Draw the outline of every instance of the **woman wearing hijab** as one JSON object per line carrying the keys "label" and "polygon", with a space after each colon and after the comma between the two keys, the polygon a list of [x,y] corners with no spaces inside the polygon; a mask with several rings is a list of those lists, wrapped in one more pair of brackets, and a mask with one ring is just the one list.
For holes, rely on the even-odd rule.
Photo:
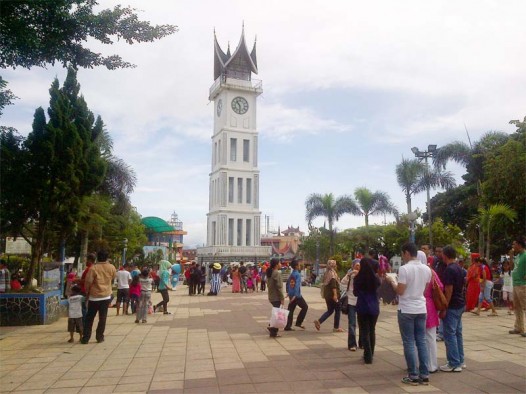
{"label": "woman wearing hijab", "polygon": [[[273,307],[279,308],[281,306],[282,308],[284,304],[283,281],[281,275],[281,265],[280,261],[276,258],[272,258],[269,266],[266,272],[267,278],[268,294],[268,298]],[[277,328],[268,326],[267,328],[270,334],[270,337],[281,337],[278,333],[279,329]]]}
{"label": "woman wearing hijab", "polygon": [[167,309],[167,305],[169,301],[169,296],[168,289],[171,288],[170,279],[170,275],[169,271],[171,268],[171,263],[166,260],[161,260],[159,263],[160,268],[159,269],[159,282],[158,289],[162,296],[162,301],[158,303],[158,304],[154,306],[154,313],[163,305],[163,314],[170,314]]}
{"label": "woman wearing hijab", "polygon": [[357,297],[356,310],[358,319],[359,333],[359,339],[364,349],[364,362],[367,364],[372,364],[374,354],[375,342],[375,328],[379,313],[379,300],[377,294],[377,290],[380,285],[380,279],[375,273],[373,260],[369,258],[363,258],[360,262],[360,270],[354,280],[353,294]]}
{"label": "woman wearing hijab", "polygon": [[327,310],[319,319],[314,321],[315,329],[319,331],[322,323],[330,316],[334,313],[334,324],[333,332],[344,332],[344,330],[339,327],[340,317],[340,305],[339,301],[340,297],[340,281],[336,270],[337,264],[335,260],[329,260],[327,264],[327,269],[323,278],[324,290],[324,298],[327,306]]}
{"label": "woman wearing hijab", "polygon": [[[427,363],[427,366],[429,373],[433,373],[438,372],[437,347],[436,340],[437,338],[436,331],[439,324],[439,312],[434,305],[433,296],[433,281],[435,281],[441,290],[444,291],[444,287],[437,274],[433,269],[431,269],[432,275],[432,280],[426,287],[424,291],[424,296],[426,300],[426,340],[429,356]],[[417,257],[421,262],[422,264],[427,265],[427,258],[423,251],[418,251]]]}

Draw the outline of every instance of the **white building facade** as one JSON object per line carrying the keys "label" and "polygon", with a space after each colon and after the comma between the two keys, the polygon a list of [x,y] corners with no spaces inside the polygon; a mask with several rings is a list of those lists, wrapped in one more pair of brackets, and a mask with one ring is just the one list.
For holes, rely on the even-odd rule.
{"label": "white building facade", "polygon": [[256,42],[250,54],[247,48],[243,31],[238,45],[234,53],[230,55],[230,47],[225,54],[214,36],[214,82],[210,89],[209,100],[214,102],[214,128],[212,138],[211,170],[209,182],[209,212],[207,216],[207,246],[197,250],[198,262],[213,262],[252,261],[257,262],[268,259],[271,253],[270,248],[261,246],[261,212],[259,208],[259,185],[257,113],[257,98],[262,92],[262,83],[258,80],[251,80],[252,73],[257,74]]}

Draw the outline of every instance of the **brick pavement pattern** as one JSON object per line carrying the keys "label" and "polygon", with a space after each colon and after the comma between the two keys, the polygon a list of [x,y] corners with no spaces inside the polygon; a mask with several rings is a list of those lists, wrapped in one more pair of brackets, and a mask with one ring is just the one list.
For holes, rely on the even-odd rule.
{"label": "brick pavement pattern", "polygon": [[[376,393],[438,392],[455,393],[526,393],[526,338],[507,333],[513,326],[514,316],[509,316],[501,309],[499,317],[474,316],[468,313],[463,316],[465,356],[467,367],[462,373],[438,373],[430,375],[430,386],[408,386],[401,383],[405,366],[402,345],[397,323],[395,306],[382,306],[377,328],[377,341],[373,365],[363,365],[361,352],[347,351],[347,333],[332,333],[332,316],[317,333],[312,323],[326,308],[317,288],[302,287],[302,291],[309,305],[309,310],[305,321],[306,331],[282,332],[282,338],[270,339],[266,327],[271,312],[266,293],[232,294],[227,286],[218,297],[197,296],[189,297],[185,286],[180,286],[176,292],[171,292],[169,307],[170,315],[157,314],[149,315],[147,324],[134,324],[134,316],[115,316],[115,309],[110,309],[104,343],[68,344],[67,318],[47,326],[34,326],[18,328],[0,328],[0,391],[22,393],[89,393],[134,392],[164,393]],[[441,341],[438,345],[439,364],[445,364],[445,345]],[[157,302],[162,298],[155,292],[152,301]],[[346,316],[342,315],[342,327],[346,328]]]}

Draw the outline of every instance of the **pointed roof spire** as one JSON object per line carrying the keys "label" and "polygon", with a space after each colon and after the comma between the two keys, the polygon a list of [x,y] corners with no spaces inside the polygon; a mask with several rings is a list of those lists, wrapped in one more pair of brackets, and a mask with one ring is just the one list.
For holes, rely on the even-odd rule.
{"label": "pointed roof spire", "polygon": [[219,45],[214,27],[214,80],[218,78],[221,75],[225,74],[231,78],[247,80],[251,80],[251,73],[258,73],[257,67],[256,46],[256,40],[251,53],[249,53],[245,40],[244,27],[244,20],[242,26],[242,31],[239,43],[233,54],[231,54],[230,43],[228,42],[227,54],[224,52]]}

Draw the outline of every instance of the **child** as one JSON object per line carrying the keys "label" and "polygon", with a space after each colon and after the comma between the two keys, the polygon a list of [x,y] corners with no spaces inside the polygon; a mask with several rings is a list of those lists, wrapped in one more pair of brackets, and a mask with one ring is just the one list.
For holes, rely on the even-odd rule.
{"label": "child", "polygon": [[82,339],[83,333],[82,305],[84,301],[84,296],[82,296],[80,287],[74,284],[71,288],[71,294],[68,299],[69,306],[68,309],[68,330],[70,334],[70,338],[68,342],[73,344],[74,340],[74,332],[76,331],[80,334],[79,341]]}
{"label": "child", "polygon": [[149,275],[149,271],[147,268],[143,268],[139,277],[139,280],[141,291],[135,323],[139,323],[140,320],[143,323],[147,323],[148,308],[151,301],[151,296],[153,280]]}
{"label": "child", "polygon": [[251,276],[250,275],[247,279],[247,289],[248,289],[251,294],[254,290],[253,280]]}
{"label": "child", "polygon": [[511,315],[513,314],[513,288],[512,279],[510,273],[510,262],[505,260],[502,266],[503,274],[503,278],[502,297],[506,304],[508,308],[508,314]]}
{"label": "child", "polygon": [[129,288],[130,300],[132,314],[136,314],[137,306],[141,292],[141,286],[139,282],[139,275],[137,275],[133,277],[133,278]]}

